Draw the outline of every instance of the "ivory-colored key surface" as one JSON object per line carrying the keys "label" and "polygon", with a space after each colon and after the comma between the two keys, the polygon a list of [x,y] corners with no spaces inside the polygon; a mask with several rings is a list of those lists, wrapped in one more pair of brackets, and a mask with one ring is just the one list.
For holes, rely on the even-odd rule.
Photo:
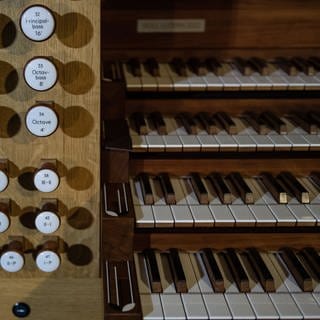
{"label": "ivory-colored key surface", "polygon": [[171,211],[174,221],[174,226],[177,227],[193,227],[194,225],[194,219],[193,217],[190,209],[189,206],[185,205],[171,205]]}
{"label": "ivory-colored key surface", "polygon": [[311,293],[293,293],[292,296],[299,309],[302,314],[304,319],[319,319],[320,311],[320,306],[316,301],[312,295]]}
{"label": "ivory-colored key surface", "polygon": [[273,304],[269,295],[265,293],[246,293],[247,297],[256,316],[256,319],[279,319],[279,316]]}
{"label": "ivory-colored key surface", "polygon": [[171,212],[170,206],[166,205],[155,205],[151,207],[153,208],[152,209],[155,223],[155,227],[160,228],[169,228],[174,226],[174,219]]}
{"label": "ivory-colored key surface", "polygon": [[186,319],[186,316],[180,294],[169,294],[171,295],[164,294],[160,294],[160,298],[163,310],[164,318],[164,319],[169,320],[177,320],[181,319],[182,320]]}
{"label": "ivory-colored key surface", "polygon": [[303,319],[303,316],[300,311],[292,297],[289,293],[270,293],[269,295],[276,310],[280,317],[280,319]]}
{"label": "ivory-colored key surface", "polygon": [[256,220],[252,212],[251,211],[247,206],[243,205],[236,205],[232,204],[228,206],[231,211],[234,217],[236,225],[241,226],[246,226],[250,227],[255,226],[256,222]]}
{"label": "ivory-colored key surface", "polygon": [[316,219],[306,207],[300,204],[288,204],[287,206],[288,208],[293,214],[297,220],[297,226],[315,226],[316,224]]}
{"label": "ivory-colored key surface", "polygon": [[143,319],[148,320],[163,320],[164,318],[160,296],[159,294],[149,294],[151,295],[144,294],[140,294],[141,305],[142,309]]}
{"label": "ivory-colored key surface", "polygon": [[277,226],[295,226],[297,222],[296,218],[295,217],[292,213],[286,206],[282,205],[269,205],[269,207],[277,220]]}
{"label": "ivory-colored key surface", "polygon": [[230,294],[226,293],[225,296],[227,302],[231,313],[234,320],[235,319],[256,319],[255,314],[246,295],[245,294],[237,293],[239,294],[235,293]]}
{"label": "ivory-colored key surface", "polygon": [[213,218],[215,222],[215,226],[218,227],[232,227],[236,224],[235,218],[232,214],[231,210],[230,209],[227,205],[210,205],[209,207],[213,216]]}
{"label": "ivory-colored key surface", "polygon": [[277,222],[277,221],[269,207],[265,205],[248,205],[249,208],[253,214],[256,220],[256,225],[257,227],[262,226],[276,226]]}
{"label": "ivory-colored key surface", "polygon": [[198,294],[194,293],[196,294],[181,294],[181,297],[187,319],[193,320],[200,319],[206,319],[208,316],[203,299],[202,295]]}
{"label": "ivory-colored key surface", "polygon": [[155,221],[153,213],[152,206],[150,205],[144,206],[146,205],[136,205],[134,206],[135,216],[136,225],[139,229],[139,227],[144,228],[153,228],[155,225]]}

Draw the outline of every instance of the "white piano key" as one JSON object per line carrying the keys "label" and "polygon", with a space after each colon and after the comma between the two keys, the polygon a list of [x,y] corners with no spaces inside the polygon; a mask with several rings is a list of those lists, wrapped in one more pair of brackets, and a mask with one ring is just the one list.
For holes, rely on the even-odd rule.
{"label": "white piano key", "polygon": [[232,135],[233,138],[238,145],[238,151],[243,152],[253,152],[256,150],[256,146],[257,146],[253,139],[250,136],[246,135]]}
{"label": "white piano key", "polygon": [[307,204],[306,207],[308,208],[315,218],[317,222],[317,226],[320,226],[320,205],[318,204]]}
{"label": "white piano key", "polygon": [[261,188],[258,181],[259,178],[257,177],[245,177],[244,179],[247,184],[251,190],[253,194],[254,200],[254,204],[257,205],[265,205],[265,202],[263,198],[264,191]]}
{"label": "white piano key", "polygon": [[[187,205],[188,203],[186,198],[186,194],[189,192],[192,192],[192,188],[191,190],[187,181],[188,180],[180,179],[180,177],[170,176],[170,180],[175,193],[176,203],[176,205]],[[187,192],[186,185],[187,183],[188,188],[189,188]]]}
{"label": "white piano key", "polygon": [[198,286],[199,284],[200,291],[202,294],[207,293],[213,293],[213,289],[210,282],[205,266],[201,257],[201,252],[197,252],[195,253],[190,253],[190,260],[193,267],[194,273],[197,280]]}
{"label": "white piano key", "polygon": [[232,73],[235,77],[240,83],[240,90],[245,90],[247,91],[256,90],[257,85],[253,78],[250,76],[246,76],[242,74],[237,70],[233,70]]}
{"label": "white piano key", "polygon": [[142,294],[151,294],[151,289],[149,284],[149,280],[147,271],[145,259],[143,255],[143,254],[135,252],[134,255],[134,259],[136,271],[138,285],[139,293]]}
{"label": "white piano key", "polygon": [[162,309],[162,305],[160,299],[160,295],[158,294],[152,294],[148,295],[144,294],[140,294],[141,304],[142,309],[143,319],[148,320],[162,320],[164,319],[164,315]]}
{"label": "white piano key", "polygon": [[203,77],[207,85],[207,90],[210,91],[223,90],[224,85],[220,78],[211,72],[209,72]]}
{"label": "white piano key", "polygon": [[203,298],[209,317],[209,319],[221,320],[225,320],[232,319],[232,315],[230,313],[228,305],[225,299],[224,294],[216,293],[214,294],[203,294]]}
{"label": "white piano key", "polygon": [[146,91],[144,92],[151,91],[157,91],[158,87],[158,83],[156,78],[151,75],[146,71],[144,66],[142,66],[141,69],[141,79],[140,77],[142,87],[142,91]]}
{"label": "white piano key", "polygon": [[177,152],[182,151],[183,148],[182,143],[179,137],[180,136],[168,135],[163,135],[162,138],[164,142],[165,150],[167,152]]}
{"label": "white piano key", "polygon": [[263,76],[256,72],[254,72],[251,76],[251,77],[256,83],[256,90],[260,90],[264,91],[267,90],[271,90],[272,88],[272,84],[269,79],[265,76]]}
{"label": "white piano key", "polygon": [[271,73],[270,75],[266,77],[272,84],[272,90],[276,90],[274,91],[281,90],[287,90],[288,88],[288,82],[281,76],[275,73]]}
{"label": "white piano key", "polygon": [[302,135],[292,134],[287,134],[286,137],[292,145],[292,150],[295,151],[308,151],[310,146],[307,141],[306,141]]}
{"label": "white piano key", "polygon": [[188,79],[188,77],[179,76],[177,73],[175,73],[171,67],[172,66],[166,65],[167,71],[170,76],[172,80],[173,88],[174,91],[189,91],[190,89],[190,83]]}
{"label": "white piano key", "polygon": [[239,205],[231,204],[233,205],[229,205],[229,207],[235,219],[236,225],[241,226],[253,226],[256,224],[256,220],[254,216],[250,210],[249,210],[248,206],[244,205]]}
{"label": "white piano key", "polygon": [[285,136],[277,134],[269,134],[268,136],[271,140],[274,146],[274,150],[277,151],[290,151],[292,147],[292,145],[288,139]]}
{"label": "white piano key", "polygon": [[215,135],[215,137],[220,146],[220,151],[224,152],[231,151],[237,151],[238,147],[238,145],[232,137],[231,135]]}
{"label": "white piano key", "polygon": [[206,205],[190,205],[190,209],[194,220],[194,226],[197,227],[213,227],[214,225],[214,220],[210,210],[208,206]]}
{"label": "white piano key", "polygon": [[241,85],[239,81],[233,74],[229,72],[224,75],[219,77],[220,79],[223,83],[223,90],[226,91],[236,91],[240,90]]}
{"label": "white piano key", "polygon": [[171,213],[171,210],[169,205],[161,205],[157,206],[152,206],[153,214],[155,223],[155,227],[160,228],[164,228],[173,227],[174,225],[174,221],[173,217]]}
{"label": "white piano key", "polygon": [[313,76],[310,76],[305,74],[301,72],[297,75],[305,82],[305,90],[320,90],[320,81],[317,77]]}
{"label": "white piano key", "polygon": [[291,320],[296,319],[303,319],[303,317],[298,308],[295,302],[292,297],[289,293],[269,293],[269,295],[280,317],[280,319],[287,319]]}
{"label": "white piano key", "polygon": [[201,145],[196,135],[180,135],[179,137],[182,143],[182,145],[183,151],[194,152],[199,152],[201,148]]}
{"label": "white piano key", "polygon": [[249,208],[253,214],[256,220],[256,226],[275,226],[277,222],[277,221],[271,211],[268,206],[264,205],[248,205]]}
{"label": "white piano key", "polygon": [[146,136],[133,135],[132,137],[131,135],[132,149],[136,152],[146,152],[148,148],[148,144],[146,138]]}
{"label": "white piano key", "polygon": [[310,151],[320,151],[320,139],[319,135],[308,134],[304,134],[303,137],[307,142],[309,145],[309,147]]}
{"label": "white piano key", "polygon": [[160,294],[160,297],[163,310],[164,318],[166,320],[171,320],[186,319],[186,317],[180,295],[178,294],[169,294],[171,295],[165,294]]}
{"label": "white piano key", "polygon": [[152,206],[148,205],[135,205],[134,207],[135,215],[136,227],[139,228],[154,228],[155,224],[154,216],[153,215]]}
{"label": "white piano key", "polygon": [[312,214],[310,212],[304,205],[298,204],[288,204],[287,206],[289,209],[293,214],[297,220],[297,226],[312,226],[316,225],[316,220]]}
{"label": "white piano key", "polygon": [[147,135],[146,138],[146,142],[148,146],[148,151],[151,152],[163,152],[165,149],[165,144],[161,136],[153,135]]}
{"label": "white piano key", "polygon": [[173,83],[169,73],[168,73],[166,65],[163,63],[158,63],[159,71],[160,76],[156,78],[158,85],[158,91],[162,92],[163,91],[173,91]]}
{"label": "white piano key", "polygon": [[197,135],[197,139],[199,140],[201,147],[201,151],[204,152],[215,152],[219,151],[220,146],[215,137],[216,136],[208,135]]}
{"label": "white piano key", "polygon": [[142,193],[141,186],[138,180],[130,179],[130,186],[133,203],[135,205],[144,205],[143,195]]}
{"label": "white piano key", "polygon": [[273,151],[274,147],[274,142],[266,135],[252,135],[251,137],[252,139],[256,145],[257,151]]}
{"label": "white piano key", "polygon": [[179,257],[182,265],[186,280],[186,282],[188,290],[188,294],[200,294],[200,289],[194,272],[192,264],[190,258],[189,253],[185,252],[179,251]]}
{"label": "white piano key", "polygon": [[255,315],[248,300],[246,295],[241,293],[238,294],[234,293],[226,293],[225,296],[227,302],[231,313],[233,317],[233,319],[243,319],[247,320],[251,319],[255,319]]}
{"label": "white piano key", "polygon": [[276,73],[282,76],[288,83],[288,90],[304,90],[305,86],[305,82],[301,77],[297,76],[291,76],[282,70],[281,71],[280,69],[276,71]]}
{"label": "white piano key", "polygon": [[312,295],[313,294],[305,292],[303,293],[292,293],[292,296],[299,309],[303,316],[303,319],[319,319],[320,315],[320,306],[316,301]]}
{"label": "white piano key", "polygon": [[246,294],[250,303],[255,314],[257,319],[279,319],[279,316],[268,294],[264,293],[248,293]]}
{"label": "white piano key", "polygon": [[128,71],[128,68],[126,64],[124,62],[123,67],[123,71],[126,83],[127,90],[130,91],[141,91],[142,89],[142,85],[140,77],[136,77]]}
{"label": "white piano key", "polygon": [[186,135],[188,134],[183,126],[177,123],[176,119],[173,117],[164,115],[163,118],[164,121],[166,126],[167,132],[168,135],[172,135],[177,136],[182,135]]}
{"label": "white piano key", "polygon": [[272,204],[268,206],[277,220],[277,226],[295,226],[297,221],[296,220],[296,219],[289,209],[284,205],[281,205],[277,204],[273,205]]}
{"label": "white piano key", "polygon": [[171,271],[167,253],[162,253],[156,252],[155,254],[160,277],[161,285],[163,290],[163,294],[171,295],[172,294],[176,293],[176,291],[174,283],[171,272]]}
{"label": "white piano key", "polygon": [[209,207],[213,216],[215,222],[215,226],[218,227],[222,226],[223,227],[233,227],[235,223],[235,220],[231,212],[229,207],[226,205],[209,205]]}
{"label": "white piano key", "polygon": [[193,227],[194,225],[194,221],[190,210],[188,206],[186,205],[171,205],[171,209],[175,227]]}
{"label": "white piano key", "polygon": [[207,84],[203,77],[202,76],[198,76],[192,72],[188,70],[187,72],[188,80],[190,84],[190,90],[193,91],[206,91],[207,89]]}
{"label": "white piano key", "polygon": [[312,294],[315,299],[320,306],[320,293],[314,293]]}
{"label": "white piano key", "polygon": [[181,294],[181,296],[185,311],[186,315],[186,319],[190,320],[203,319],[207,319],[208,317],[204,303],[201,294]]}

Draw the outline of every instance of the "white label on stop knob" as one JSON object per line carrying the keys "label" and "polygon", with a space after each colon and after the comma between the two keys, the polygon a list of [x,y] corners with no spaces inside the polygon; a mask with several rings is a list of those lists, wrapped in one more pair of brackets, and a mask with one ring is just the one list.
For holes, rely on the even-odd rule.
{"label": "white label on stop knob", "polygon": [[34,135],[40,137],[45,137],[50,135],[56,131],[58,124],[58,118],[56,113],[50,107],[39,105],[33,107],[27,112],[26,119],[26,125],[28,130]]}
{"label": "white label on stop knob", "polygon": [[37,91],[45,91],[51,89],[56,83],[58,78],[58,74],[56,66],[49,60],[45,58],[34,58],[27,63],[24,69],[24,77],[27,84],[33,89]]}
{"label": "white label on stop knob", "polygon": [[36,41],[43,41],[51,37],[54,32],[55,28],[55,20],[53,15],[51,11],[47,8],[42,6],[36,5],[37,6],[32,6],[26,9],[22,14],[20,19],[20,23],[21,29],[25,36],[31,40]]}
{"label": "white label on stop knob", "polygon": [[5,232],[8,228],[10,224],[10,222],[9,218],[5,213],[1,212],[0,213],[0,233],[1,233]]}
{"label": "white label on stop knob", "polygon": [[42,169],[38,171],[37,171],[35,175],[34,176],[34,184],[37,190],[41,191],[42,192],[51,192],[55,190],[58,186],[60,180],[58,175],[54,170],[48,169]]}
{"label": "white label on stop knob", "polygon": [[5,271],[10,272],[17,272],[21,270],[23,268],[24,264],[24,259],[23,255],[17,252],[13,251],[8,251],[1,255],[0,262],[1,266]]}
{"label": "white label on stop knob", "polygon": [[39,213],[35,219],[35,223],[37,230],[45,234],[49,234],[54,232],[59,229],[60,224],[60,220],[58,216],[53,212],[49,211],[44,211],[40,213]]}
{"label": "white label on stop knob", "polygon": [[0,192],[4,191],[7,187],[9,183],[8,177],[5,172],[4,172],[0,170]]}
{"label": "white label on stop knob", "polygon": [[45,272],[52,272],[58,269],[60,265],[60,258],[58,254],[52,251],[46,250],[47,251],[43,251],[37,255],[36,262],[37,267],[42,271]]}

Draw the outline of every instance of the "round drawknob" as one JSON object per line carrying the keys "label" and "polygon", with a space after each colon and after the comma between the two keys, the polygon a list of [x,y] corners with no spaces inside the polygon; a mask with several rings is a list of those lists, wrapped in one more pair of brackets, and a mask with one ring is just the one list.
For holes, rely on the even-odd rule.
{"label": "round drawknob", "polygon": [[36,264],[39,269],[44,272],[52,272],[56,271],[59,267],[61,262],[59,254],[57,253],[58,245],[55,241],[49,241],[43,245],[42,249],[37,255],[36,260]]}
{"label": "round drawknob", "polygon": [[7,175],[4,171],[0,170],[0,192],[4,191],[7,187],[9,183],[9,179]]}
{"label": "round drawknob", "polygon": [[29,39],[33,41],[43,41],[49,39],[55,31],[55,19],[50,9],[47,8],[41,5],[35,5],[29,7],[25,9],[21,16],[20,21],[20,27],[24,35]]}
{"label": "round drawknob", "polygon": [[26,126],[30,133],[36,136],[41,137],[45,137],[50,135],[54,133],[58,126],[58,117],[56,113],[53,109],[48,106],[44,105],[38,105],[31,107],[28,111],[26,115]]}
{"label": "round drawknob", "polygon": [[40,191],[46,193],[56,190],[59,185],[60,181],[60,179],[56,171],[52,169],[48,168],[42,168],[37,171],[34,176],[34,185],[38,191]]}
{"label": "round drawknob", "polygon": [[45,234],[49,234],[53,233],[58,230],[58,229],[60,225],[60,220],[58,216],[55,212],[49,211],[41,211],[37,216],[35,220],[35,225],[38,231]]}
{"label": "round drawknob", "polygon": [[43,57],[39,57],[31,60],[25,65],[24,72],[24,78],[28,86],[37,91],[46,91],[52,88],[56,83],[58,79],[58,72],[55,64],[48,59]]}
{"label": "round drawknob", "polygon": [[1,211],[0,212],[0,233],[3,233],[4,232],[9,228],[10,222],[9,218],[7,214]]}
{"label": "round drawknob", "polygon": [[14,273],[19,271],[23,268],[24,264],[24,258],[22,250],[22,246],[23,247],[21,243],[17,241],[13,241],[13,242],[9,244],[7,250],[3,253],[2,254],[0,258],[0,264],[3,269],[8,272]]}

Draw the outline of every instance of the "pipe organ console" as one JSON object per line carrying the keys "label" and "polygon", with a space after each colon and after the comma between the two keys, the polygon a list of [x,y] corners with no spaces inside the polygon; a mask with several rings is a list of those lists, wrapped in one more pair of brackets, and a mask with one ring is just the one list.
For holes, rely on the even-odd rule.
{"label": "pipe organ console", "polygon": [[25,317],[33,320],[80,319],[165,319],[320,319],[320,89],[319,4],[317,0],[280,0],[275,2],[247,0],[214,1],[164,0],[159,2],[119,0],[38,0],[0,0],[0,318],[11,320]]}

